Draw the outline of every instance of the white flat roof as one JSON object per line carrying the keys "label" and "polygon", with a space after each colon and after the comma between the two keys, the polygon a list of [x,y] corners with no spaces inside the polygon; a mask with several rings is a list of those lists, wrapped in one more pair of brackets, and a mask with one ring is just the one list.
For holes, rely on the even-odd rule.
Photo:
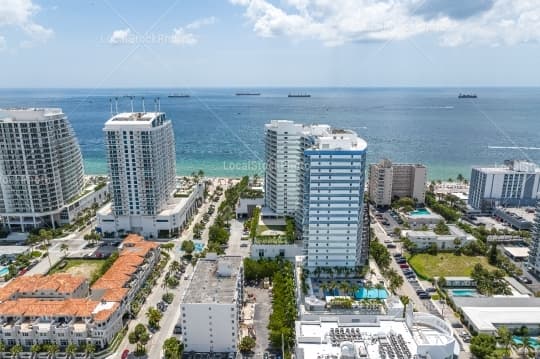
{"label": "white flat roof", "polygon": [[529,256],[529,248],[525,247],[503,247],[503,250],[509,253],[514,257],[523,258],[525,258]]}
{"label": "white flat roof", "polygon": [[504,325],[540,325],[540,307],[462,307],[461,309],[475,327],[480,331],[492,331],[496,330],[495,325],[499,326]]}
{"label": "white flat roof", "polygon": [[[417,352],[417,345],[412,333],[409,330],[404,321],[382,320],[378,323],[349,323],[339,326],[339,328],[348,329],[358,328],[362,339],[352,342],[356,347],[361,346],[365,346],[369,358],[379,358],[379,347],[380,345],[379,336],[383,342],[388,334],[401,334],[410,352],[413,354]],[[339,358],[341,354],[341,350],[340,346],[333,346],[328,336],[331,328],[338,328],[337,322],[316,321],[318,322],[301,322],[299,327],[300,331],[297,335],[298,341],[297,346],[303,350],[304,354],[304,358],[319,358],[320,356],[333,355]],[[310,338],[320,338],[320,341],[306,340],[302,340],[301,337]]]}

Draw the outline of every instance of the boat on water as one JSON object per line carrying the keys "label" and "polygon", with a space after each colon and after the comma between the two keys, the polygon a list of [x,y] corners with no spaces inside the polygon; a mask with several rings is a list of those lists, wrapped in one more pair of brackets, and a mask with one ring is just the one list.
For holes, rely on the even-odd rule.
{"label": "boat on water", "polygon": [[477,98],[477,95],[475,94],[464,94],[460,93],[458,96],[459,99],[466,99],[473,98]]}
{"label": "boat on water", "polygon": [[259,96],[262,95],[258,92],[238,92],[234,95],[239,96]]}
{"label": "boat on water", "polygon": [[311,97],[311,95],[306,93],[307,94],[300,94],[302,93],[295,94],[289,93],[288,96],[290,98],[304,98]]}
{"label": "boat on water", "polygon": [[191,96],[188,94],[175,94],[177,93],[168,95],[169,98],[188,98]]}

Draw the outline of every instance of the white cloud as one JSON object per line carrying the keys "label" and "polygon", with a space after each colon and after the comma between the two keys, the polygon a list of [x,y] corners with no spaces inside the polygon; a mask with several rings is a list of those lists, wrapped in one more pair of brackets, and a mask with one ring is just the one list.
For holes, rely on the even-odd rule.
{"label": "white cloud", "polygon": [[30,0],[0,0],[0,27],[16,27],[24,31],[31,39],[24,42],[43,42],[49,39],[54,34],[53,30],[36,23],[33,19],[35,15],[39,12],[40,7],[36,5]]}
{"label": "white cloud", "polygon": [[194,45],[198,43],[198,38],[192,31],[197,30],[204,26],[215,24],[214,23],[218,20],[213,16],[210,17],[202,18],[194,21],[184,26],[173,29],[173,34],[170,39],[170,43],[177,45]]}
{"label": "white cloud", "polygon": [[131,44],[135,41],[131,35],[131,30],[128,28],[124,29],[114,30],[109,40],[109,43],[114,45],[127,44]]}
{"label": "white cloud", "polygon": [[194,34],[187,31],[183,28],[176,28],[173,30],[173,34],[171,37],[170,42],[175,45],[193,45],[197,43],[198,41]]}
{"label": "white cloud", "polygon": [[210,17],[202,18],[194,21],[185,26],[186,29],[190,29],[193,30],[201,28],[202,26],[211,25],[215,23],[217,19],[213,16]]}
{"label": "white cloud", "polygon": [[349,42],[399,40],[426,33],[437,33],[440,37],[442,45],[455,46],[472,43],[480,43],[492,45],[513,44],[540,40],[540,0],[466,0],[472,2],[476,1],[480,6],[470,6],[470,14],[463,11],[456,17],[456,7],[453,1],[438,1],[430,10],[432,16],[427,17],[425,13],[425,0],[278,0],[230,0],[233,4],[245,7],[244,14],[253,27],[256,34],[263,37],[285,36],[296,39],[316,39],[328,46],[337,46]]}

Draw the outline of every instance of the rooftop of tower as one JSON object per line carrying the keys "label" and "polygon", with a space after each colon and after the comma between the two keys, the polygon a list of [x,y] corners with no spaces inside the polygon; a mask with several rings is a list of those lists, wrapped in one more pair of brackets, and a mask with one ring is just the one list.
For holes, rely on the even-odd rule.
{"label": "rooftop of tower", "polygon": [[165,120],[165,113],[161,112],[126,112],[122,113],[119,113],[111,117],[105,124],[105,128],[111,127],[124,126],[133,126],[152,127],[156,127],[162,125]]}
{"label": "rooftop of tower", "polygon": [[11,122],[18,121],[22,122],[31,121],[38,121],[47,119],[53,116],[63,115],[62,108],[12,108],[4,109],[0,108],[0,121]]}

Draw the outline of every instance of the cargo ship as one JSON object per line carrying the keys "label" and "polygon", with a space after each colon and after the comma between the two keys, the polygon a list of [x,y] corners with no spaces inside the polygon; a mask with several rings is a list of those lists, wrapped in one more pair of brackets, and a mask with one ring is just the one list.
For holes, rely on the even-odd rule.
{"label": "cargo ship", "polygon": [[239,96],[260,96],[260,93],[258,92],[238,92],[234,95]]}
{"label": "cargo ship", "polygon": [[290,98],[304,98],[311,97],[311,95],[309,94],[293,94],[289,93],[288,96]]}
{"label": "cargo ship", "polygon": [[477,98],[477,95],[475,94],[464,94],[460,93],[458,96],[459,99],[466,99],[473,98]]}
{"label": "cargo ship", "polygon": [[187,98],[191,96],[188,94],[171,94],[167,96],[170,98]]}

